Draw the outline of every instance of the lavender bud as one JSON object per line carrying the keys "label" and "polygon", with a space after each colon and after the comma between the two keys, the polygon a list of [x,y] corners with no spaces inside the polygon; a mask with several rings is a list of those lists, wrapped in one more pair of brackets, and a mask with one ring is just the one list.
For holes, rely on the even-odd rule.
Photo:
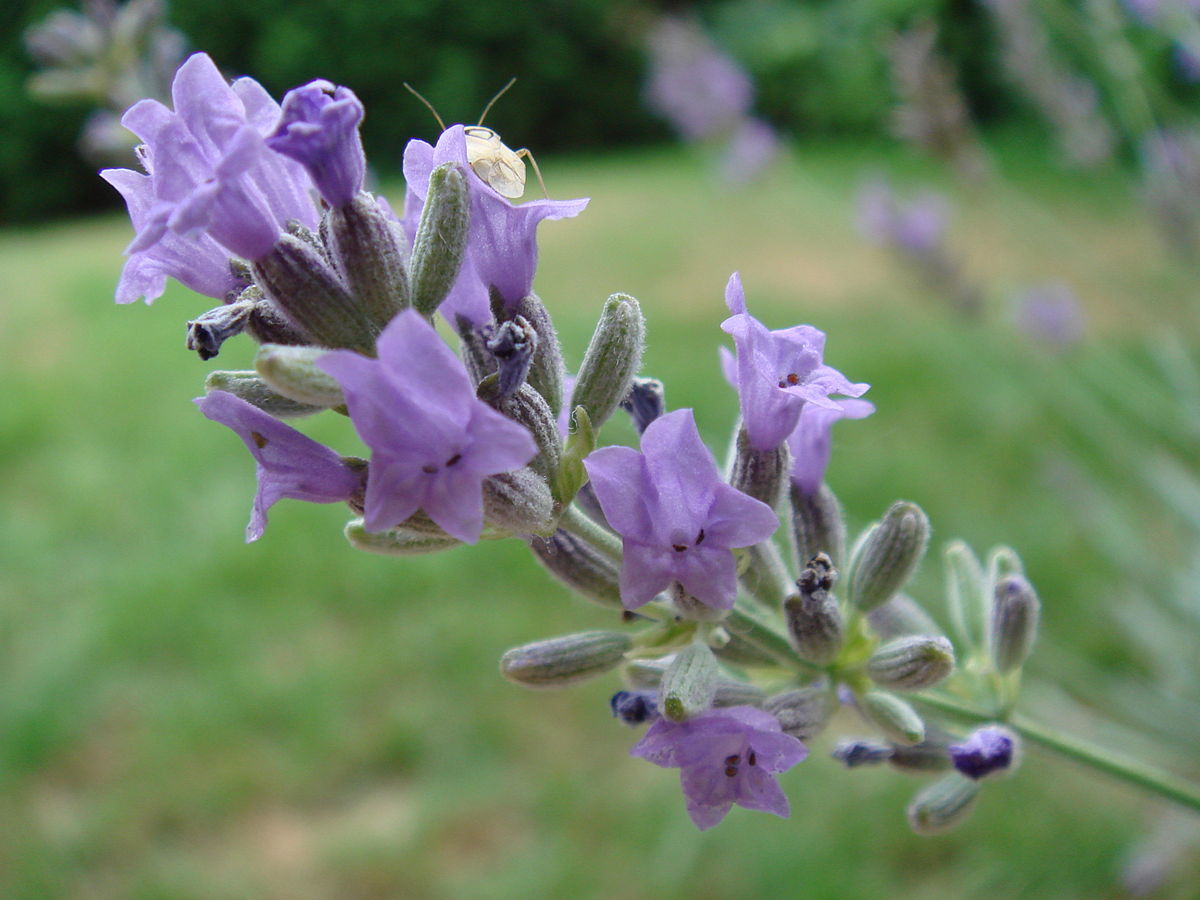
{"label": "lavender bud", "polygon": [[328,408],[343,405],[345,401],[341,387],[335,378],[315,366],[315,361],[329,351],[316,347],[263,344],[255,357],[255,367],[258,373],[267,384],[281,394],[299,402],[323,408]]}
{"label": "lavender bud", "polygon": [[219,390],[229,392],[277,418],[285,419],[311,415],[322,411],[323,407],[304,404],[274,391],[253,371],[223,371],[219,370],[210,373],[205,380],[205,391]]}
{"label": "lavender bud", "polygon": [[663,677],[660,689],[660,706],[664,717],[672,721],[680,722],[711,707],[715,695],[719,672],[718,664],[710,649],[703,643],[693,642],[675,654]]}
{"label": "lavender bud", "polygon": [[823,551],[837,564],[844,564],[845,526],[840,506],[834,494],[824,482],[814,494],[807,494],[794,481],[790,488],[790,495],[792,527],[791,532],[797,561],[802,564]]}
{"label": "lavender bud", "polygon": [[868,675],[879,686],[890,690],[911,691],[923,690],[938,683],[950,675],[956,665],[953,647],[945,637],[908,636],[894,640],[875,651],[868,661],[866,669]]}
{"label": "lavender bud", "polygon": [[843,620],[836,601],[829,593],[837,574],[827,554],[820,553],[810,561],[796,584],[800,592],[785,601],[784,608],[789,635],[798,654],[801,658],[818,665],[827,665],[836,660],[843,644]]}
{"label": "lavender bud", "polygon": [[428,192],[414,241],[411,258],[411,296],[414,309],[430,318],[448,294],[460,271],[466,249],[470,212],[470,203],[466,176],[456,163],[444,163],[431,172]]}
{"label": "lavender bud", "polygon": [[631,688],[635,690],[656,691],[660,686],[670,659],[634,659],[628,660],[622,669],[625,682]]}
{"label": "lavender bud", "polygon": [[985,778],[1012,774],[1018,765],[1020,745],[1016,735],[1002,726],[990,725],[974,730],[963,743],[948,746],[948,751],[954,766],[960,773],[974,780],[981,780]]}
{"label": "lavender bud", "polygon": [[906,773],[920,775],[948,770],[952,764],[945,740],[935,740],[927,736],[926,740],[913,745],[895,745],[888,761],[893,768]]}
{"label": "lavender bud", "polygon": [[525,468],[488,477],[483,483],[485,521],[515,534],[524,535],[537,534],[541,535],[552,534],[555,528],[554,502],[546,480],[529,468]]}
{"label": "lavender bud", "polygon": [[775,657],[770,655],[748,640],[735,632],[729,631],[728,635],[729,639],[722,646],[713,648],[714,654],[721,660],[739,666],[753,668],[773,668],[779,666],[779,660]]}
{"label": "lavender bud", "polygon": [[997,672],[1008,673],[1020,667],[1028,657],[1037,636],[1040,614],[1040,602],[1032,586],[1021,575],[1009,575],[1001,579],[995,586],[990,620],[989,643],[992,658]]}
{"label": "lavender bud", "polygon": [[245,328],[246,333],[259,344],[274,343],[284,345],[311,345],[314,339],[288,319],[277,306],[264,296],[262,289],[257,285],[251,285],[240,293],[240,299],[254,300],[254,305]]}
{"label": "lavender bud", "polygon": [[713,707],[722,707],[747,705],[759,707],[763,705],[766,698],[765,692],[760,688],[748,682],[735,679],[722,677],[718,679],[712,702]]}
{"label": "lavender bud", "polygon": [[615,293],[608,298],[581,364],[571,400],[571,409],[580,406],[586,408],[593,427],[598,428],[607,420],[630,391],[630,382],[640,365],[645,341],[645,322],[637,300],[627,294]]}
{"label": "lavender bud", "polygon": [[547,538],[531,538],[530,544],[533,554],[548,571],[575,591],[602,606],[617,609],[622,608],[619,586],[619,570],[610,559],[585,541],[561,529]]}
{"label": "lavender bud", "polygon": [[504,395],[500,387],[498,375],[490,375],[481,382],[478,389],[478,396],[506,416],[524,426],[532,435],[538,447],[539,453],[530,464],[531,468],[543,477],[552,477],[559,467],[562,447],[557,423],[543,397],[527,385],[522,384],[513,395]]}
{"label": "lavender bud", "polygon": [[632,418],[635,426],[640,434],[644,432],[647,426],[665,412],[665,389],[663,383],[657,379],[635,376],[631,381],[629,392],[620,405]]}
{"label": "lavender bud", "polygon": [[889,601],[873,610],[868,615],[869,623],[878,635],[885,639],[903,636],[937,633],[941,630],[931,616],[908,595],[901,593],[893,596]]}
{"label": "lavender bud", "polygon": [[510,319],[522,316],[537,333],[538,339],[528,377],[528,383],[544,397],[555,415],[559,414],[563,405],[563,382],[565,373],[560,346],[551,318],[539,298],[531,293],[514,305],[509,315],[504,314],[505,305],[502,298],[493,289],[492,296],[492,305],[498,321]]}
{"label": "lavender bud", "polygon": [[906,702],[893,694],[882,691],[869,691],[860,698],[860,707],[865,716],[882,730],[888,738],[900,744],[911,745],[921,742],[925,735],[924,722],[916,711]]}
{"label": "lavender bud", "polygon": [[457,546],[460,542],[445,534],[430,534],[399,527],[380,532],[370,532],[365,529],[362,518],[358,518],[347,523],[344,533],[349,543],[357,549],[375,554],[397,556],[410,556],[438,552]]}
{"label": "lavender bud", "polygon": [[610,701],[610,707],[614,716],[624,724],[631,726],[639,725],[658,717],[655,694],[648,691],[619,691],[613,695]]}
{"label": "lavender bud", "polygon": [[201,360],[208,360],[217,356],[221,347],[226,340],[241,333],[245,328],[255,304],[253,300],[241,300],[217,307],[204,313],[196,319],[187,322],[187,332],[186,345],[187,349],[197,352]]}
{"label": "lavender bud", "polygon": [[483,379],[497,371],[497,359],[487,350],[485,334],[469,320],[461,316],[456,316],[455,329],[460,339],[460,352],[471,379],[475,384],[479,384]]}
{"label": "lavender bud", "polygon": [[892,505],[881,521],[872,527],[856,549],[851,561],[848,581],[848,600],[861,610],[867,612],[885,603],[906,584],[923,558],[929,537],[929,523],[923,511],[916,504],[900,501]]}
{"label": "lavender bud", "polygon": [[500,662],[500,673],[509,680],[527,687],[544,688],[555,688],[583,681],[602,674],[616,667],[632,647],[632,638],[625,633],[605,631],[589,631],[531,643],[511,649],[504,653]]}
{"label": "lavender bud", "polygon": [[973,808],[973,804],[979,792],[979,784],[956,773],[951,773],[919,790],[906,810],[910,826],[915,833],[925,835],[939,834],[952,829],[966,820]]}
{"label": "lavender bud", "polygon": [[511,396],[524,384],[537,346],[537,333],[523,317],[518,316],[492,329],[485,339],[485,346],[498,363],[498,390],[501,397]]}
{"label": "lavender bud", "polygon": [[375,198],[369,193],[361,191],[347,204],[328,211],[328,230],[332,260],[354,298],[378,331],[382,330],[396,313],[410,305],[409,283],[404,263],[405,252],[398,241],[390,217],[381,210]]}
{"label": "lavender bud", "polygon": [[349,294],[336,274],[322,256],[308,241],[291,234],[284,234],[265,257],[253,263],[254,278],[290,321],[312,336],[314,342],[324,346],[349,349],[368,355],[374,355],[375,337],[379,329]]}
{"label": "lavender bud", "polygon": [[963,647],[973,649],[984,645],[987,616],[987,591],[981,566],[968,545],[961,541],[953,541],[944,548],[943,555],[947,603],[951,623]]}
{"label": "lavender bud", "polygon": [[763,706],[765,710],[776,716],[784,732],[805,741],[817,736],[825,728],[837,708],[834,699],[826,685],[813,685],[778,693],[768,698]]}
{"label": "lavender bud", "polygon": [[866,765],[879,765],[889,760],[893,753],[893,748],[889,745],[863,740],[840,741],[832,753],[833,758],[838,760],[848,768],[854,768]]}
{"label": "lavender bud", "polygon": [[791,454],[786,441],[767,451],[756,450],[752,447],[745,428],[741,426],[736,439],[736,452],[729,483],[742,492],[775,508],[778,504],[791,467]]}

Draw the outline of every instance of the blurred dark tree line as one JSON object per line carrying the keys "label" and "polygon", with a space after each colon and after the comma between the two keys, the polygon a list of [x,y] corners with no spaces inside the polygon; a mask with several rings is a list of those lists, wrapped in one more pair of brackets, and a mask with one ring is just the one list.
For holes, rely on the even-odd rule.
{"label": "blurred dark tree line", "polygon": [[[1022,112],[996,63],[996,39],[980,0],[707,0],[691,3],[620,0],[534,0],[528,3],[442,0],[171,0],[169,21],[187,36],[192,49],[206,49],[229,76],[252,74],[276,95],[317,76],[351,86],[366,104],[365,139],[371,162],[383,176],[397,172],[404,144],[411,136],[434,137],[438,129],[426,110],[401,87],[406,80],[423,93],[448,121],[473,121],[492,94],[515,74],[520,81],[488,118],[509,143],[541,151],[602,148],[667,139],[670,131],[646,111],[641,100],[644,75],[643,34],[659,13],[697,14],[713,36],[756,79],[758,112],[787,134],[880,133],[893,104],[886,49],[889,36],[923,18],[938,25],[940,49],[956,70],[974,116],[984,122]],[[0,222],[27,221],[116,202],[112,192],[76,154],[77,133],[87,111],[77,106],[48,107],[29,97],[23,87],[35,67],[22,44],[22,31],[65,3],[61,0],[15,0],[0,8]]]}

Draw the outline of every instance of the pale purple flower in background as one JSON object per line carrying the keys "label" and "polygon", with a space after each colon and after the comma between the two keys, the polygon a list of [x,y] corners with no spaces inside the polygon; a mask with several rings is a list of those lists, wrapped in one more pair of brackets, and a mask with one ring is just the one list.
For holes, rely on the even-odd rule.
{"label": "pale purple flower in background", "polygon": [[752,80],[733,60],[715,47],[695,22],[665,17],[649,33],[648,42],[650,70],[645,90],[646,104],[671,124],[685,140],[695,141],[710,137],[734,126],[750,109],[754,93]]}
{"label": "pale purple flower in background", "polygon": [[366,166],[359,128],[364,115],[364,106],[349,88],[318,79],[288,92],[283,99],[280,121],[276,129],[265,141],[271,149],[302,163],[323,199],[333,207],[341,207],[350,202],[362,188]]}
{"label": "pale purple flower in background", "polygon": [[496,291],[506,308],[510,309],[530,293],[537,263],[536,228],[541,221],[577,216],[588,204],[587,198],[566,201],[536,200],[516,205],[489,186],[468,166],[464,126],[455,124],[443,132],[435,147],[421,140],[410,140],[404,152],[404,173],[409,192],[406,202],[406,219],[423,205],[431,172],[437,166],[447,162],[458,163],[467,173],[471,205],[467,254],[455,285],[443,306],[443,312],[449,319],[459,314],[478,326],[489,319],[488,295],[490,287]]}
{"label": "pale purple flower in background", "polygon": [[256,460],[258,486],[246,532],[246,542],[252,542],[260,538],[267,524],[269,508],[281,499],[289,498],[321,503],[347,501],[362,489],[364,470],[350,465],[334,451],[306,436],[249,403],[226,391],[210,391],[206,396],[195,400],[205,417],[229,427],[240,436]]}
{"label": "pale purple flower in background", "polygon": [[321,356],[316,365],[338,379],[344,392],[350,417],[361,438],[372,450],[365,500],[364,526],[370,531],[382,531],[397,525],[422,508],[446,533],[467,543],[477,542],[483,526],[483,480],[488,476],[519,469],[532,459],[538,450],[528,430],[477,399],[474,387],[461,361],[428,323],[414,310],[405,310],[394,317],[377,341],[377,360],[344,349]]}
{"label": "pale purple flower in background", "polygon": [[722,364],[726,376],[738,391],[744,427],[752,447],[764,452],[780,445],[796,427],[802,410],[809,403],[834,409],[840,408],[828,395],[835,394],[857,397],[865,393],[870,385],[850,382],[841,373],[822,362],[825,334],[812,326],[802,325],[772,332],[747,312],[744,291],[738,273],[734,273],[727,284],[725,301],[732,314],[720,326],[735,339],[736,355],[721,347]]}
{"label": "pale purple flower in background", "polygon": [[941,246],[945,238],[950,203],[943,195],[930,191],[921,191],[908,201],[901,200],[885,180],[876,178],[868,181],[860,188],[856,201],[856,221],[861,234],[877,245],[892,247],[915,254],[932,252]]}
{"label": "pale purple flower in background", "polygon": [[643,758],[659,766],[681,768],[680,779],[689,816],[699,829],[705,830],[719,823],[735,803],[745,808],[787,817],[791,813],[788,801],[777,781],[777,775],[805,759],[808,750],[798,739],[782,732],[778,720],[771,714],[751,706],[734,706],[708,711],[679,723],[659,718],[629,753],[633,756]]}
{"label": "pale purple flower in background", "polygon": [[806,494],[815,494],[823,481],[831,453],[833,423],[845,419],[863,419],[875,411],[874,405],[868,401],[857,399],[834,400],[835,407],[818,406],[814,404],[804,404],[796,427],[787,439],[792,457],[791,481]]}
{"label": "pale purple flower in background", "polygon": [[979,728],[972,732],[963,743],[950,745],[948,749],[954,766],[957,770],[971,779],[977,780],[1012,769],[1016,757],[1017,743],[1012,733],[1003,727],[993,725]]}
{"label": "pale purple flower in background", "polygon": [[720,173],[725,180],[735,184],[750,181],[762,172],[779,154],[781,147],[779,138],[772,126],[760,119],[746,117],[738,126],[729,139],[720,163]]}
{"label": "pale purple flower in background", "polygon": [[266,256],[291,219],[315,229],[318,216],[312,200],[309,179],[300,165],[268,149],[263,138],[278,120],[279,107],[257,82],[245,77],[229,85],[206,54],[194,54],[178,69],[172,87],[174,111],[155,100],[142,100],[129,109],[121,122],[145,143],[138,151],[150,181],[124,184],[126,188],[141,192],[137,204],[144,210],[136,237],[125,252],[156,258],[158,247],[169,234],[199,243],[206,234],[232,254],[252,261]]}
{"label": "pale purple flower in background", "polygon": [[1162,129],[1146,134],[1139,146],[1147,204],[1155,217],[1164,240],[1176,251],[1186,258],[1193,258],[1200,249],[1200,133],[1177,129]]}
{"label": "pale purple flower in background", "polygon": [[778,519],[770,507],[722,482],[713,456],[700,439],[691,409],[680,409],[653,420],[642,435],[640,453],[628,447],[610,446],[595,451],[583,461],[608,524],[623,538],[624,556],[619,582],[622,604],[628,609],[637,609],[676,582],[701,602],[714,609],[731,609],[737,592],[736,562],[730,550],[753,545],[767,538],[778,528]]}
{"label": "pale purple flower in background", "polygon": [[1032,287],[1024,291],[1016,299],[1015,324],[1022,332],[1035,339],[1063,349],[1077,342],[1084,336],[1084,316],[1077,297],[1069,287],[1062,283],[1051,283]]}

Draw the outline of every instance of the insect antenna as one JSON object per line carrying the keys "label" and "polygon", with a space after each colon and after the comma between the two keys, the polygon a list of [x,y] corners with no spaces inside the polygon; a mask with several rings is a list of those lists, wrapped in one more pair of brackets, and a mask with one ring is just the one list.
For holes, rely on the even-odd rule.
{"label": "insect antenna", "polygon": [[402,82],[403,86],[426,106],[433,115],[440,127],[442,131],[446,131],[446,127],[443,121],[432,104],[411,86],[406,82]]}
{"label": "insect antenna", "polygon": [[514,75],[509,81],[488,103],[481,114],[477,124],[482,125],[486,116],[492,107],[500,98],[504,94],[514,85],[517,79]]}

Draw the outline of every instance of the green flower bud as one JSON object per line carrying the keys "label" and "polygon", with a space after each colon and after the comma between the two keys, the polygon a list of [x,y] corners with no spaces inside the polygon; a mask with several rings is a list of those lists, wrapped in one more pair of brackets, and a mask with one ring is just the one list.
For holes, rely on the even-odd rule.
{"label": "green flower bud", "polygon": [[591,544],[561,529],[547,538],[531,538],[530,544],[533,554],[546,569],[578,593],[602,606],[618,609],[622,608],[619,586],[619,570],[610,558],[601,553]]}
{"label": "green flower bud", "polygon": [[836,703],[829,689],[823,685],[813,685],[786,691],[770,696],[764,705],[765,710],[776,716],[784,732],[805,741],[817,736],[825,728],[836,709]]}
{"label": "green flower bud", "polygon": [[908,636],[896,639],[877,649],[868,661],[866,669],[869,676],[878,686],[891,690],[910,691],[923,690],[940,682],[951,674],[955,665],[955,657],[952,645],[945,637]]}
{"label": "green flower bud", "polygon": [[414,309],[430,318],[448,294],[458,275],[465,254],[470,215],[470,205],[466,175],[456,163],[444,163],[431,172],[427,197],[414,241],[411,259],[411,296]]}
{"label": "green flower bud", "polygon": [[738,666],[754,668],[768,667],[773,669],[781,664],[778,659],[764,651],[757,645],[747,640],[741,635],[730,631],[728,641],[718,647],[713,647],[714,654],[721,660]]}
{"label": "green flower bud", "polygon": [[571,400],[571,408],[582,406],[587,412],[594,428],[598,428],[607,420],[629,393],[632,379],[640,366],[645,340],[645,322],[637,300],[627,294],[615,293],[607,300],[580,367]]}
{"label": "green flower bud", "polygon": [[766,698],[765,692],[757,686],[744,681],[723,677],[718,679],[712,702],[713,707],[746,705],[761,706]]}
{"label": "green flower bud", "polygon": [[555,506],[547,481],[531,469],[526,467],[521,469],[488,477],[483,483],[485,521],[515,534],[524,535],[551,535],[555,529]]}
{"label": "green flower bud", "polygon": [[931,835],[946,832],[964,822],[971,812],[980,790],[979,784],[955,772],[946,775],[925,787],[916,794],[907,809],[907,816],[911,829],[918,834]]}
{"label": "green flower bud", "polygon": [[314,343],[327,347],[350,349],[370,356],[374,356],[375,338],[380,328],[347,291],[321,253],[308,239],[284,233],[266,256],[252,264],[255,280],[288,319],[312,337]]}
{"label": "green flower bud", "polygon": [[851,561],[848,582],[848,600],[861,610],[867,612],[885,603],[907,583],[923,558],[929,535],[929,523],[923,511],[916,504],[900,501],[892,505],[881,521],[872,527],[858,545]]}
{"label": "green flower bud", "polygon": [[375,198],[369,192],[361,191],[347,205],[330,209],[326,226],[332,261],[354,298],[380,332],[395,314],[410,305],[409,283],[404,263],[405,250],[399,240],[390,217],[380,209]]}
{"label": "green flower bud", "polygon": [[1007,673],[1020,667],[1028,657],[1037,636],[1040,616],[1040,602],[1032,586],[1021,575],[1007,575],[999,580],[994,589],[989,632],[989,646],[994,665],[998,672]]}
{"label": "green flower bud", "polygon": [[659,706],[665,718],[678,723],[711,707],[720,673],[716,659],[707,645],[699,642],[693,642],[675,654],[661,681]]}
{"label": "green flower bud", "polygon": [[963,647],[972,649],[984,646],[987,620],[988,597],[982,568],[968,545],[961,541],[953,541],[944,548],[943,555],[947,604],[951,624]]}
{"label": "green flower bud", "polygon": [[535,642],[508,650],[501,658],[500,670],[504,678],[524,686],[539,688],[554,688],[568,685],[589,679],[614,669],[632,647],[632,638],[625,633],[606,631],[589,631]]}
{"label": "green flower bud", "polygon": [[399,527],[380,532],[368,532],[360,518],[349,521],[344,530],[345,535],[350,544],[360,550],[381,555],[402,556],[418,555],[437,552],[459,545],[460,541],[445,534],[430,534]]}
{"label": "green flower bud", "polygon": [[526,381],[545,398],[555,416],[561,411],[563,404],[563,383],[565,371],[561,351],[556,332],[549,314],[538,297],[531,293],[520,301],[506,313],[500,296],[493,291],[491,300],[494,313],[498,321],[522,316],[537,333],[537,345]]}
{"label": "green flower bud", "polygon": [[278,392],[299,402],[323,408],[341,406],[345,402],[342,390],[337,380],[314,365],[315,361],[329,352],[326,348],[272,344],[263,344],[255,358],[255,368],[264,381]]}
{"label": "green flower bud", "polygon": [[272,415],[282,419],[306,416],[323,411],[324,407],[311,405],[299,402],[272,389],[257,373],[250,371],[226,371],[218,370],[210,373],[205,380],[205,391],[219,390],[228,392]]}
{"label": "green flower bud", "polygon": [[908,595],[901,593],[895,595],[886,603],[870,612],[867,618],[875,632],[885,639],[907,635],[918,635],[936,633],[941,630],[931,616]]}
{"label": "green flower bud", "polygon": [[797,562],[802,565],[819,553],[825,552],[836,565],[845,565],[845,526],[840,506],[831,489],[824,482],[815,494],[805,494],[794,482],[790,487],[790,496],[792,526],[791,533]]}
{"label": "green flower bud", "polygon": [[791,454],[786,442],[766,451],[756,450],[751,446],[745,428],[740,427],[735,442],[735,455],[729,482],[733,487],[773,508],[778,506],[791,466]]}
{"label": "green flower bud", "polygon": [[479,384],[478,396],[507,417],[526,427],[534,438],[538,448],[538,454],[530,464],[531,469],[546,478],[552,478],[559,470],[562,447],[557,422],[544,398],[527,384],[522,384],[514,394],[502,397],[499,391],[499,378],[495,375],[489,375]]}
{"label": "green flower bud", "polygon": [[860,706],[867,719],[876,725],[892,740],[901,744],[911,745],[921,742],[925,735],[924,722],[916,711],[906,702],[893,694],[882,691],[869,691],[860,698]]}
{"label": "green flower bud", "polygon": [[797,583],[799,593],[787,599],[783,605],[789,634],[799,656],[803,659],[818,665],[828,665],[837,659],[843,644],[843,620],[836,601],[830,592],[836,573],[827,554],[819,553],[809,562]]}
{"label": "green flower bud", "polygon": [[909,774],[924,775],[935,772],[941,772],[951,768],[952,763],[945,741],[927,740],[911,745],[894,745],[892,752],[887,761],[893,768]]}

